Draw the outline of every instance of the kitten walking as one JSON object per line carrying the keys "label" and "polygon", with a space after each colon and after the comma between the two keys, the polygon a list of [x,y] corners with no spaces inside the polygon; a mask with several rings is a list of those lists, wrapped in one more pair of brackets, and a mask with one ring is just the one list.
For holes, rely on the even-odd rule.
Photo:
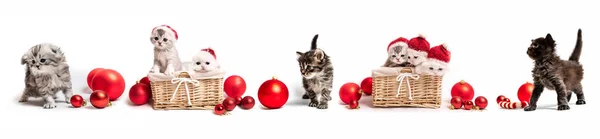
{"label": "kitten walking", "polygon": [[570,100],[572,92],[576,93],[577,99],[576,104],[581,105],[586,104],[581,83],[583,76],[583,68],[579,61],[582,49],[582,37],[581,28],[578,30],[576,46],[568,60],[561,60],[555,51],[556,44],[551,35],[548,33],[545,38],[541,37],[533,40],[527,51],[528,56],[534,61],[535,65],[532,71],[534,87],[530,100],[530,105],[523,109],[526,111],[532,111],[536,110],[538,100],[544,89],[555,90],[557,94],[558,110],[570,110],[568,103]]}
{"label": "kitten walking", "polygon": [[175,46],[178,36],[177,32],[169,26],[164,25],[153,28],[150,39],[154,47],[154,61],[153,66],[150,72],[153,73],[164,73],[168,75],[172,75],[176,71],[182,70],[182,64],[180,60],[178,52]]}
{"label": "kitten walking", "polygon": [[325,54],[325,52],[317,47],[318,34],[313,37],[311,48],[309,51],[303,53],[298,51],[296,52],[302,78],[303,86],[306,92],[303,96],[303,99],[310,99],[309,107],[315,107],[319,109],[328,109],[328,101],[332,100],[330,95],[332,91],[333,75],[333,67],[330,61],[329,56]]}

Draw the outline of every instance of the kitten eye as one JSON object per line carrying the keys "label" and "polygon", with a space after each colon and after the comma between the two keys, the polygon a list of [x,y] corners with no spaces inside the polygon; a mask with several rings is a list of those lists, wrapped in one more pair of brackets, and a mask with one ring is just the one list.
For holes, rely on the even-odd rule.
{"label": "kitten eye", "polygon": [[35,64],[35,60],[30,61],[33,63],[31,64]]}
{"label": "kitten eye", "polygon": [[154,40],[159,40],[159,38],[158,37],[154,37]]}
{"label": "kitten eye", "polygon": [[196,65],[200,65],[201,63],[200,62],[196,62]]}
{"label": "kitten eye", "polygon": [[417,59],[419,57],[415,56],[414,55],[414,59]]}
{"label": "kitten eye", "polygon": [[429,67],[430,70],[434,70],[434,68],[433,67]]}
{"label": "kitten eye", "polygon": [[395,58],[396,56],[397,55],[393,55],[391,56]]}
{"label": "kitten eye", "polygon": [[444,69],[440,68],[437,70],[441,71]]}
{"label": "kitten eye", "polygon": [[205,62],[206,65],[210,65],[210,62]]}
{"label": "kitten eye", "polygon": [[401,55],[400,57],[405,57],[405,55]]}
{"label": "kitten eye", "polygon": [[166,42],[169,40],[167,38],[163,38],[163,41]]}
{"label": "kitten eye", "polygon": [[47,60],[45,59],[40,59],[40,62],[43,63]]}

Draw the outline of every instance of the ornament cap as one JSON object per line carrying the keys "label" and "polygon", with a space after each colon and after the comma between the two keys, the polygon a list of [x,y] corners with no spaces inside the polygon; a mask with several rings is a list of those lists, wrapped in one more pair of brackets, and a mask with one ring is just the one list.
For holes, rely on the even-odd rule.
{"label": "ornament cap", "polygon": [[140,82],[140,80],[138,80],[137,79],[136,84],[139,84]]}
{"label": "ornament cap", "polygon": [[277,80],[277,76],[273,75],[275,76],[272,76],[272,80]]}
{"label": "ornament cap", "polygon": [[465,84],[465,80],[461,80],[460,83],[461,84]]}

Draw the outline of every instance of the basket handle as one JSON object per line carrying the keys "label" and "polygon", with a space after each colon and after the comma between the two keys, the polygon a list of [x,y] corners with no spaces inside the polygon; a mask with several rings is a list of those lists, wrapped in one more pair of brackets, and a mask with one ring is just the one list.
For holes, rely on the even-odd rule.
{"label": "basket handle", "polygon": [[406,68],[402,68],[400,71],[400,73],[414,73],[413,68],[407,67]]}

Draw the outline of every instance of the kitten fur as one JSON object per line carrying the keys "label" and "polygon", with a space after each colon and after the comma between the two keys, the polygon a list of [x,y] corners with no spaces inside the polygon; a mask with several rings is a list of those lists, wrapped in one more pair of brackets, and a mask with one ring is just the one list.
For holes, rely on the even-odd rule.
{"label": "kitten fur", "polygon": [[174,72],[182,70],[182,64],[180,60],[178,52],[175,46],[176,40],[174,32],[169,29],[165,27],[157,27],[152,31],[150,39],[154,47],[154,57],[153,66],[150,72],[153,73],[164,73],[167,75],[173,75]]}
{"label": "kitten fur", "polygon": [[309,107],[315,107],[318,109],[328,109],[328,101],[332,100],[331,96],[333,79],[333,67],[329,56],[321,49],[317,48],[317,44],[318,34],[313,37],[312,44],[310,50],[303,53],[298,51],[296,52],[299,65],[302,76],[303,87],[306,91],[302,98],[305,99],[310,99]]}
{"label": "kitten fur", "polygon": [[409,49],[407,50],[407,54],[408,64],[406,64],[410,67],[414,67],[418,66],[424,62],[427,61],[427,52],[419,51],[413,49]]}
{"label": "kitten fur", "polygon": [[581,29],[578,29],[577,40],[574,50],[568,60],[561,60],[555,51],[556,45],[554,40],[549,32],[544,39],[544,37],[533,39],[531,44],[527,51],[528,56],[534,61],[534,67],[532,71],[534,88],[530,100],[530,105],[523,109],[526,111],[532,111],[536,110],[538,100],[544,89],[555,90],[557,94],[558,110],[570,110],[568,103],[570,100],[572,92],[576,94],[577,98],[576,105],[582,105],[586,104],[584,96],[581,82],[583,79],[583,74],[584,70],[582,65],[579,62],[582,49],[582,37]]}
{"label": "kitten fur", "polygon": [[70,76],[69,66],[66,61],[66,58],[60,47],[49,43],[42,43],[32,47],[22,56],[21,63],[22,65],[26,65],[25,70],[25,88],[19,101],[20,102],[26,102],[31,97],[42,97],[44,101],[43,108],[48,109],[52,109],[57,107],[55,100],[59,91],[62,91],[65,97],[65,101],[68,105],[70,103],[70,99],[73,95],[72,91],[71,74]]}
{"label": "kitten fur", "polygon": [[424,62],[415,68],[417,74],[431,75],[440,76],[444,76],[448,69],[448,64],[446,63],[440,62],[442,61],[432,59],[428,59],[428,60]]}
{"label": "kitten fur", "polygon": [[386,60],[386,61],[382,67],[403,67],[407,66],[408,62],[407,55],[407,47],[406,47],[398,45],[396,46],[392,46],[391,51],[388,52],[388,57]]}
{"label": "kitten fur", "polygon": [[188,71],[192,71],[202,73],[210,72],[215,70],[220,69],[220,65],[216,58],[208,52],[204,51],[200,51],[200,52],[194,55],[191,62],[184,62],[184,70]]}

